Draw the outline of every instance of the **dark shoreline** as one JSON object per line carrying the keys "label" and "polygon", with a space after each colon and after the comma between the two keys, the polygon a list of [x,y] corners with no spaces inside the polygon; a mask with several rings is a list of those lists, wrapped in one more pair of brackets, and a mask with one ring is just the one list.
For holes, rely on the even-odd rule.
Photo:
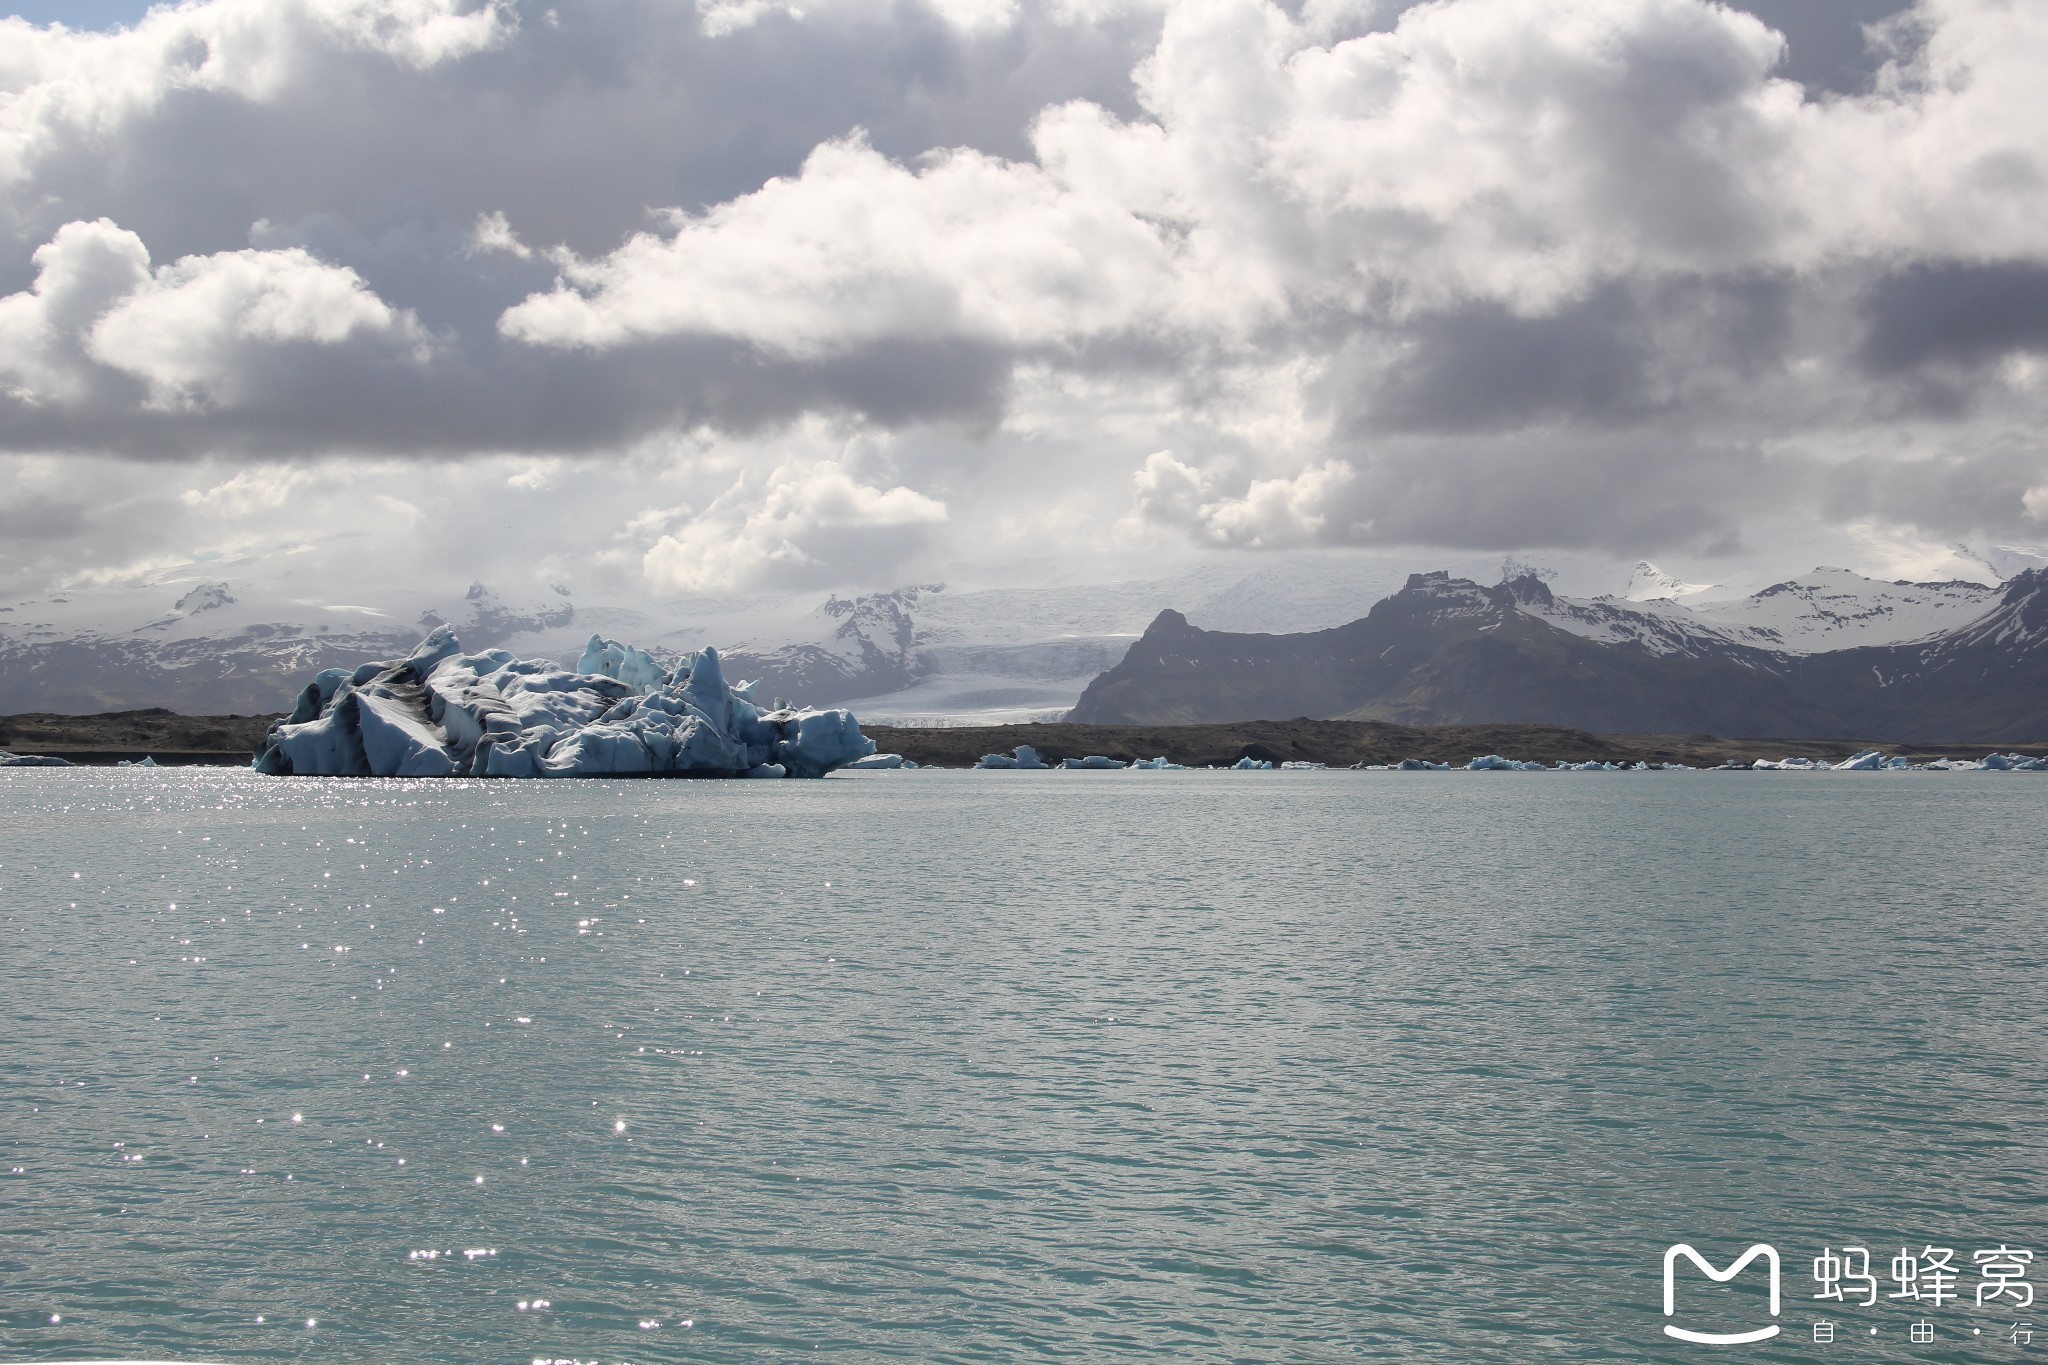
{"label": "dark shoreline", "polygon": [[[1701,768],[1762,758],[1803,757],[1834,760],[1871,747],[1919,761],[1942,757],[1979,757],[1992,750],[2048,755],[2048,742],[2010,746],[1983,743],[1895,744],[1879,740],[1727,739],[1710,736],[1601,735],[1557,726],[1506,724],[1412,727],[1386,723],[1300,720],[1174,726],[1079,725],[1059,722],[983,727],[862,726],[881,752],[899,753],[922,766],[970,767],[984,754],[1032,744],[1048,762],[1097,754],[1125,761],[1162,756],[1190,767],[1227,766],[1242,758],[1323,763],[1336,767],[1422,759],[1461,766],[1474,756],[1493,753],[1520,760],[1682,763]],[[156,709],[77,716],[34,713],[0,717],[0,750],[65,758],[73,763],[106,766],[150,756],[160,765],[245,766],[277,716],[186,716]]]}
{"label": "dark shoreline", "polygon": [[1479,755],[1496,754],[1517,760],[1682,763],[1700,768],[1761,758],[1805,757],[1834,760],[1873,748],[1921,762],[1941,757],[1979,757],[1990,751],[2048,754],[2048,742],[2019,745],[1975,743],[1936,745],[1872,741],[1595,734],[1559,726],[1500,724],[1411,727],[1384,722],[1293,720],[1174,726],[1137,726],[1048,723],[966,728],[862,726],[882,752],[896,752],[923,765],[970,767],[983,753],[1008,751],[1019,744],[1032,744],[1047,761],[1097,754],[1126,761],[1161,756],[1188,766],[1228,766],[1242,758],[1325,763],[1333,767],[1396,763],[1410,757],[1460,766]]}

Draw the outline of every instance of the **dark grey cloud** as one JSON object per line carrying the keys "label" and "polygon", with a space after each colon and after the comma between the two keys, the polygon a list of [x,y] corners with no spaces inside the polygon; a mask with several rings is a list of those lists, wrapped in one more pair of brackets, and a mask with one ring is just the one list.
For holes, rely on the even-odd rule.
{"label": "dark grey cloud", "polygon": [[1803,471],[1779,469],[1769,456],[1754,447],[1715,445],[1650,433],[1564,435],[1511,440],[1457,439],[1394,443],[1360,455],[1357,480],[1340,500],[1345,514],[1327,523],[1337,533],[1346,523],[1370,525],[1368,536],[1341,536],[1344,543],[1433,544],[1479,550],[1511,545],[1533,548],[1594,547],[1625,555],[1634,547],[1654,545],[1697,553],[1729,551],[1739,545],[1742,522],[1771,510],[1790,484],[1804,480]]}
{"label": "dark grey cloud", "polygon": [[1650,357],[1639,331],[1640,313],[1626,289],[1611,285],[1555,314],[1521,317],[1498,305],[1480,305],[1463,311],[1423,318],[1406,330],[1398,360],[1376,370],[1372,394],[1350,425],[1399,431],[1497,431],[1563,418],[1601,422],[1641,416],[1659,402],[1650,385]]}
{"label": "dark grey cloud", "polygon": [[31,494],[0,497],[0,536],[17,541],[61,541],[77,535],[86,525],[90,506],[81,500],[56,498],[43,494]]}
{"label": "dark grey cloud", "polygon": [[1861,303],[1865,329],[1856,356],[1873,375],[1890,376],[1931,365],[1973,368],[2015,352],[2048,350],[2048,264],[2027,259],[1986,263],[1949,261],[1918,263],[1873,284]]}
{"label": "dark grey cloud", "polygon": [[107,400],[79,413],[0,396],[0,448],[26,452],[61,449],[173,461],[232,454],[264,459],[347,450],[359,453],[454,457],[476,452],[580,453],[595,448],[622,449],[657,431],[710,426],[740,438],[775,429],[806,413],[834,414],[888,428],[935,420],[984,429],[1001,413],[1014,358],[1000,349],[952,342],[899,341],[840,356],[803,361],[772,358],[724,338],[677,338],[605,354],[542,355],[487,335],[469,338],[423,365],[370,350],[280,345],[255,354],[242,366],[241,381],[251,396],[231,411],[157,411],[140,406],[141,385],[120,376],[104,384]]}

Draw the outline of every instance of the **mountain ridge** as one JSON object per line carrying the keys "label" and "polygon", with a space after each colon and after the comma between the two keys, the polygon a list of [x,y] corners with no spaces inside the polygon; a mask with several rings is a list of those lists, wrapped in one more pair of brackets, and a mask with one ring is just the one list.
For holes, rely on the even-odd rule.
{"label": "mountain ridge", "polygon": [[[1117,666],[1092,681],[1067,719],[1078,724],[1191,724],[1302,717],[1406,724],[1553,724],[1602,733],[1682,733],[1829,738],[1858,735],[2026,742],[2048,732],[2048,572],[2031,568],[1993,590],[1974,584],[1931,617],[1941,629],[1911,639],[1822,650],[1753,644],[1754,629],[1638,604],[1559,598],[1533,573],[1490,587],[1440,571],[1416,575],[1359,620],[1319,632],[1265,636],[1199,630],[1177,611],[1162,612]],[[1893,584],[1933,601],[1954,585]],[[1794,590],[1779,584],[1746,600],[1767,602]],[[1617,627],[1602,636],[1584,629],[1591,617]]]}

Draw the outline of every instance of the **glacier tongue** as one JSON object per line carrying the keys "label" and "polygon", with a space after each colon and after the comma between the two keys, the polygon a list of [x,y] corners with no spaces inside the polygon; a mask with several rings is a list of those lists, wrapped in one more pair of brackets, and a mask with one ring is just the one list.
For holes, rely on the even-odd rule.
{"label": "glacier tongue", "polygon": [[670,674],[641,649],[593,636],[574,672],[548,660],[519,660],[503,649],[465,655],[452,628],[442,626],[403,660],[322,671],[305,687],[292,714],[271,731],[253,766],[275,775],[552,777],[642,775],[816,777],[871,754],[875,749],[846,710],[760,710],[746,688],[727,684],[715,650],[705,649]]}

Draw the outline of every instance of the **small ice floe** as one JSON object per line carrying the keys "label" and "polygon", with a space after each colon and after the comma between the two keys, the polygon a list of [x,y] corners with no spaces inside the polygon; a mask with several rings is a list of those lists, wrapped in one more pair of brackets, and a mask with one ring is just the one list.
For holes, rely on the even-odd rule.
{"label": "small ice floe", "polygon": [[1466,766],[1467,770],[1476,771],[1545,771],[1543,763],[1512,760],[1496,754],[1475,756]]}
{"label": "small ice floe", "polygon": [[1280,769],[1291,771],[1306,771],[1325,770],[1328,765],[1322,762],[1310,761],[1284,761],[1279,765]]}
{"label": "small ice floe", "polygon": [[1069,770],[1121,770],[1125,765],[1119,760],[1101,755],[1090,755],[1082,758],[1069,757],[1063,760],[1062,767]]}
{"label": "small ice floe", "polygon": [[1832,766],[1834,771],[1879,771],[1886,765],[1883,756],[1878,750],[1860,752]]}
{"label": "small ice floe", "polygon": [[70,761],[59,757],[34,754],[17,754],[0,751],[0,767],[69,767],[76,766]]}
{"label": "small ice floe", "polygon": [[1408,758],[1400,761],[1394,768],[1399,771],[1448,771],[1450,765],[1446,763],[1436,763],[1414,758]]}
{"label": "small ice floe", "polygon": [[138,760],[117,760],[116,767],[149,768],[154,768],[158,766],[150,756],[145,756]]}
{"label": "small ice floe", "polygon": [[889,753],[877,753],[853,761],[844,766],[853,770],[917,770],[920,765],[905,758],[901,754]]}
{"label": "small ice floe", "polygon": [[1765,771],[1815,771],[1817,766],[1813,759],[1802,757],[1787,757],[1779,760],[1757,759],[1751,764],[1752,770]]}
{"label": "small ice floe", "polygon": [[1044,769],[1048,766],[1032,745],[1018,745],[1011,754],[991,753],[983,756],[974,766],[978,769]]}
{"label": "small ice floe", "polygon": [[1164,755],[1150,759],[1136,759],[1129,765],[1132,770],[1184,770],[1184,765],[1170,762]]}
{"label": "small ice floe", "polygon": [[1269,771],[1273,769],[1273,763],[1269,760],[1254,759],[1248,755],[1239,759],[1235,764],[1231,765],[1231,771]]}

